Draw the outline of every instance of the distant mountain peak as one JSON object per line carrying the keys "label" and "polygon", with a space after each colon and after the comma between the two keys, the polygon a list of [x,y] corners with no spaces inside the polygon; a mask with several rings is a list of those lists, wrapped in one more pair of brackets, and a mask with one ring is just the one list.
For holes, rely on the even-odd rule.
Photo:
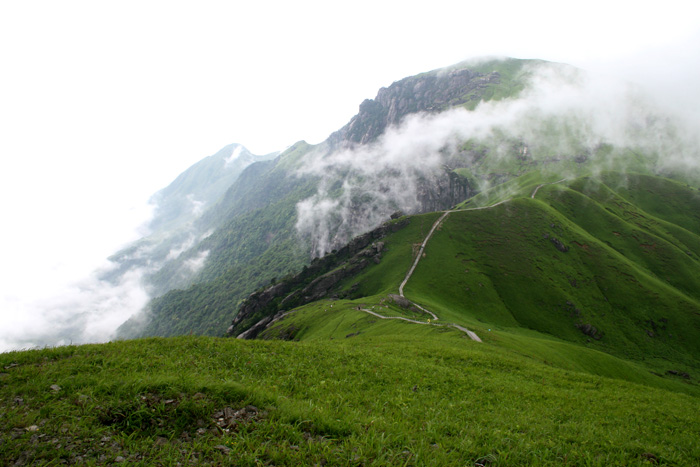
{"label": "distant mountain peak", "polygon": [[[472,108],[480,101],[498,97],[493,88],[502,84],[507,84],[511,87],[511,80],[517,80],[517,75],[523,65],[535,61],[506,58],[486,58],[467,61],[456,65],[404,78],[386,87],[382,87],[374,99],[367,99],[360,104],[359,111],[345,126],[330,136],[329,140],[333,146],[345,144],[366,144],[376,139],[390,126],[399,124],[404,117],[410,114],[421,112],[439,112],[451,107],[465,106]],[[522,88],[522,83],[516,83],[515,92]]]}

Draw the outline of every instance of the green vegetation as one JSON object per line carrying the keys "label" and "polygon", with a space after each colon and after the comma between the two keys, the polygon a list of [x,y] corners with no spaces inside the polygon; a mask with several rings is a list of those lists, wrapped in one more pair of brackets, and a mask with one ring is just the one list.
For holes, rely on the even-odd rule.
{"label": "green vegetation", "polygon": [[270,283],[273,278],[280,278],[298,270],[309,261],[308,245],[298,237],[295,227],[296,219],[296,203],[314,193],[317,181],[311,178],[289,176],[288,165],[313,148],[301,141],[279,156],[280,166],[271,160],[251,166],[225,194],[219,203],[199,220],[203,232],[211,227],[212,233],[183,255],[154,274],[155,282],[165,281],[176,273],[183,263],[204,253],[208,256],[203,269],[196,274],[196,283],[183,290],[175,289],[151,301],[144,316],[135,317],[120,327],[118,336],[125,338],[144,336],[168,336],[192,334],[205,335],[222,335],[243,299],[256,289]]}
{"label": "green vegetation", "polygon": [[[439,320],[391,300],[418,253],[420,245],[441,213],[404,217],[404,227],[384,237],[381,260],[342,280],[330,294],[346,298],[319,300],[295,309],[261,333],[262,342],[208,337],[158,338],[0,354],[0,458],[13,465],[103,464],[168,465],[191,463],[230,465],[696,465],[700,462],[698,404],[700,396],[700,280],[695,273],[700,265],[700,198],[696,188],[650,175],[610,173],[562,180],[547,174],[525,174],[464,204],[465,210],[450,213],[435,231],[405,289],[406,297],[439,315]],[[165,295],[158,323],[173,323],[157,332],[187,332],[224,309],[218,320],[231,316],[243,289],[236,289],[236,258],[264,257],[275,249],[264,247],[256,252],[241,251],[218,261],[233,261],[229,272],[208,283]],[[446,323],[456,323],[475,331],[484,342],[477,343]],[[292,224],[275,216],[266,225],[269,232]],[[365,309],[387,318],[405,317],[421,323],[379,318]],[[263,264],[275,272],[275,263],[284,253]],[[508,202],[487,209],[471,209],[504,200]],[[250,223],[249,236],[259,235],[259,226]],[[336,253],[318,274],[332,269]],[[177,322],[186,315],[194,322]],[[308,274],[300,286],[314,279]]]}
{"label": "green vegetation", "polygon": [[394,322],[370,323],[377,318],[349,309],[334,315],[352,317],[360,326],[381,327],[381,332],[299,342],[253,341],[200,337],[160,338],[0,354],[0,457],[9,465],[106,464],[125,462],[136,465],[173,465],[191,462],[226,465],[501,465],[696,465],[699,461],[697,397],[613,379],[558,369],[492,344],[472,343],[456,331]]}
{"label": "green vegetation", "polygon": [[[592,142],[576,117],[540,121],[526,142],[497,127],[484,139],[463,141],[445,158],[450,190],[456,182],[481,192],[461,203],[443,219],[423,251],[421,245],[441,212],[401,217],[401,226],[368,247],[343,247],[309,263],[309,246],[295,234],[296,203],[317,192],[318,179],[290,176],[312,151],[329,149],[299,142],[273,161],[252,165],[199,222],[213,233],[180,258],[180,264],[207,251],[210,255],[194,286],[166,294],[151,303],[152,320],[144,329],[122,335],[222,334],[236,316],[235,334],[277,316],[253,342],[199,337],[145,340],[1,355],[5,371],[0,378],[0,457],[21,463],[114,462],[173,465],[186,462],[240,465],[691,465],[700,463],[698,405],[700,382],[700,193],[691,173],[672,180],[661,177],[659,155]],[[456,93],[428,108],[432,111],[518,96],[526,81],[532,61],[504,60],[469,65],[479,79],[465,96]],[[348,127],[347,141],[373,141],[384,128],[387,110],[375,100],[361,106],[362,121]],[[342,179],[328,181],[327,195],[343,196]],[[420,251],[421,257],[400,298],[395,295]],[[391,92],[411,94],[414,77],[401,81]],[[471,341],[462,326],[476,333],[482,342]],[[354,207],[363,206],[365,194],[356,196]],[[437,71],[422,76],[437,83]]]}

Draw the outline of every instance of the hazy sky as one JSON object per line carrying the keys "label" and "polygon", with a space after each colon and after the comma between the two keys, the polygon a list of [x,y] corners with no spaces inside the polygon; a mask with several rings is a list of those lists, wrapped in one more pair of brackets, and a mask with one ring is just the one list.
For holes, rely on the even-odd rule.
{"label": "hazy sky", "polygon": [[137,237],[137,225],[147,218],[146,199],[194,162],[235,141],[260,154],[282,149],[302,138],[315,144],[346,123],[356,112],[361,100],[374,97],[378,89],[406,76],[486,54],[563,61],[590,70],[629,77],[659,89],[663,96],[691,113],[700,102],[700,17],[687,0],[658,3],[615,1],[562,2],[558,1],[455,2],[437,0],[419,3],[374,0],[349,2],[277,1],[236,2],[210,1],[40,1],[0,2],[0,198],[3,223],[0,239],[5,250],[0,265],[0,328],[17,324],[31,326],[33,313],[64,291],[68,283],[86,276],[119,246]]}

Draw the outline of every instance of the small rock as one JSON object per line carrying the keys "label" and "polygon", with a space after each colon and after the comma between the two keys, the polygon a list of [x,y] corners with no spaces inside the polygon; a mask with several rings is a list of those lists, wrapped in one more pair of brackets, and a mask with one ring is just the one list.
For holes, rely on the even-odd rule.
{"label": "small rock", "polygon": [[51,385],[50,388],[52,391],[57,392],[61,390],[61,387],[55,384],[53,385]]}
{"label": "small rock", "polygon": [[122,456],[118,456],[115,458],[115,462],[118,463],[122,463],[126,461],[126,459]]}
{"label": "small rock", "polygon": [[218,445],[213,448],[216,449],[220,451],[225,454],[229,454],[231,452],[231,448],[228,447],[224,445]]}
{"label": "small rock", "polygon": [[569,251],[569,250],[568,246],[564,245],[560,240],[554,237],[551,237],[550,240],[558,251],[565,253]]}

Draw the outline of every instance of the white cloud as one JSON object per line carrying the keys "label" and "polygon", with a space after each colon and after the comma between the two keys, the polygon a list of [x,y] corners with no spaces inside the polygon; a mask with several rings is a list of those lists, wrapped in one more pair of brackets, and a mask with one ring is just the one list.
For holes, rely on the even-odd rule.
{"label": "white cloud", "polygon": [[[576,156],[578,151],[604,144],[635,149],[660,156],[659,168],[700,167],[700,140],[682,114],[668,113],[638,87],[621,81],[589,75],[571,67],[550,65],[534,69],[530,87],[517,99],[483,102],[474,111],[458,108],[437,114],[411,114],[397,126],[389,128],[375,143],[341,150],[331,154],[316,152],[298,173],[319,176],[322,182],[317,193],[297,204],[297,229],[301,235],[311,237],[315,255],[321,255],[359,234],[379,225],[397,208],[410,214],[420,208],[420,180],[433,178],[444,162],[444,154],[454,153],[459,143],[469,140],[484,141],[497,146],[491,157],[515,157],[509,141],[522,141],[528,144],[543,143],[556,155]],[[608,160],[596,160],[594,170],[608,168],[620,160],[611,155]],[[329,187],[336,185],[342,180],[342,189],[331,192]]]}
{"label": "white cloud", "polygon": [[237,146],[236,146],[231,155],[225,159],[225,166],[227,167],[231,164],[239,157],[243,150],[243,146],[239,145]]}
{"label": "white cloud", "polygon": [[35,300],[28,300],[23,296],[11,298],[4,296],[1,302],[4,309],[12,309],[13,313],[5,315],[0,330],[0,352],[36,347],[97,342],[104,342],[112,338],[118,326],[131,316],[135,311],[144,307],[149,298],[141,282],[144,270],[132,270],[124,274],[116,284],[101,280],[94,275],[83,280],[63,286],[53,291],[52,295]]}
{"label": "white cloud", "polygon": [[[520,2],[461,2],[438,0],[417,8],[403,2],[358,0],[351,6],[314,1],[282,2],[244,2],[206,1],[193,4],[163,1],[110,3],[74,0],[61,1],[0,2],[0,156],[0,206],[3,217],[0,243],[8,247],[0,271],[0,296],[12,296],[24,302],[62,290],[67,283],[89,275],[99,261],[133,238],[135,221],[129,207],[145,205],[147,199],[194,162],[235,141],[260,154],[272,152],[303,138],[315,144],[349,121],[363,99],[375,96],[377,89],[403,77],[482,55],[505,55],[563,61],[645,81],[669,101],[684,105],[692,117],[700,106],[697,57],[700,16],[691,14],[687,1],[668,1],[661,7],[655,3],[590,1],[582,4],[548,1]],[[0,308],[0,327],[17,312],[13,306]]]}
{"label": "white cloud", "polygon": [[206,250],[198,253],[195,257],[188,259],[184,262],[184,267],[188,269],[191,274],[197,273],[203,268],[207,258],[208,258],[210,251]]}

